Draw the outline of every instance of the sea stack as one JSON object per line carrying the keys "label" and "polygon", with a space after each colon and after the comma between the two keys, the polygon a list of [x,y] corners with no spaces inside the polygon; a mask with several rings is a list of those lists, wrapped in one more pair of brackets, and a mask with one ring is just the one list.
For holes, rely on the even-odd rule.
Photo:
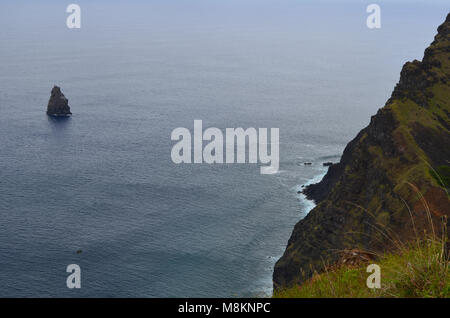
{"label": "sea stack", "polygon": [[72,115],[70,108],[68,104],[68,100],[61,91],[60,87],[56,86],[54,86],[51,92],[51,96],[49,101],[48,104],[47,111],[47,115],[51,116],[60,117],[66,117]]}

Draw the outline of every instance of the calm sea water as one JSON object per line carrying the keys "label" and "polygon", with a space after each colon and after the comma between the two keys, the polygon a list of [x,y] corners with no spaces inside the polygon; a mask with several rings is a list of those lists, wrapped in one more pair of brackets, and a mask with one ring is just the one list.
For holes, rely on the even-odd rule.
{"label": "calm sea water", "polygon": [[[273,264],[283,252],[294,225],[312,206],[295,193],[302,185],[325,172],[321,162],[338,160],[343,149],[390,95],[405,61],[421,57],[448,11],[448,5],[429,2],[382,4],[382,30],[368,30],[365,25],[367,2],[348,1],[340,5],[314,1],[198,1],[130,1],[126,2],[78,1],[82,9],[82,29],[70,30],[65,27],[65,4],[55,1],[2,1],[0,9],[0,296],[55,296],[120,297],[250,296],[271,294]],[[280,173],[262,176],[257,165],[176,165],[172,163],[170,132],[177,127],[193,128],[193,119],[202,119],[205,127],[280,127]],[[53,84],[62,86],[74,114],[70,120],[54,121],[44,114]],[[66,289],[66,266],[73,263],[80,264],[82,273],[82,289]],[[306,160],[314,163],[309,168],[302,165]]]}

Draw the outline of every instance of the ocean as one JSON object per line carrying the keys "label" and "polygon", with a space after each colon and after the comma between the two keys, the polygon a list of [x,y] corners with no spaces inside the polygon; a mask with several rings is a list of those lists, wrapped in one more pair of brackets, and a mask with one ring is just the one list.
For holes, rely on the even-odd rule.
{"label": "ocean", "polygon": [[[326,171],[323,161],[337,162],[345,146],[384,104],[398,80],[402,65],[408,60],[419,59],[449,10],[444,1],[379,1],[382,9],[382,28],[374,30],[366,27],[366,2],[237,0],[223,1],[77,1],[81,8],[81,29],[67,29],[66,4],[59,1],[20,1],[1,0],[0,9],[0,297],[220,297],[271,296],[273,266],[284,250],[294,226],[314,205],[297,192],[305,183],[319,181]],[[193,129],[194,120],[203,120],[203,127],[232,128],[280,128],[280,169],[277,174],[261,175],[258,164],[173,164],[170,154],[172,147],[171,132],[178,127]],[[69,100],[73,116],[66,120],[55,120],[45,115],[52,85],[58,85]],[[81,289],[68,289],[66,266],[77,263],[81,269]]]}

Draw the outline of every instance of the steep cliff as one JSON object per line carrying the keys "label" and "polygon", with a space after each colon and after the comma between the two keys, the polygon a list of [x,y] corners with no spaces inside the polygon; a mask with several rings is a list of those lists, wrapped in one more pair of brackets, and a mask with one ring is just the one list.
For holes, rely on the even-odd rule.
{"label": "steep cliff", "polygon": [[306,217],[296,224],[284,254],[275,265],[273,280],[275,290],[298,284],[311,277],[314,271],[321,271],[325,264],[333,263],[338,259],[340,250],[357,248],[372,251],[384,251],[391,247],[390,234],[405,242],[426,230],[439,232],[442,218],[450,215],[450,208],[448,191],[450,175],[450,15],[438,29],[438,33],[430,47],[426,49],[423,60],[406,63],[401,72],[400,80],[386,104],[371,118],[371,122],[346,147],[339,163],[330,167],[327,174],[320,183],[308,187],[304,192],[311,199],[315,200],[317,205]]}

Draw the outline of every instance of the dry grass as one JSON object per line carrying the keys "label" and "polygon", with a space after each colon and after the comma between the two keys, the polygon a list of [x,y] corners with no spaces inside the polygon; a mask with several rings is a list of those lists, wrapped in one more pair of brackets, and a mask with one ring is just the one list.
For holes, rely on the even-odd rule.
{"label": "dry grass", "polygon": [[[377,255],[375,260],[368,260],[364,265],[358,262],[349,264],[342,262],[331,267],[326,267],[322,274],[317,274],[302,285],[275,292],[273,297],[290,298],[342,298],[365,297],[416,297],[427,298],[431,297],[450,298],[449,246],[446,217],[442,218],[438,227],[434,223],[428,204],[418,189],[412,183],[407,183],[418,196],[424,207],[429,227],[429,232],[419,233],[415,225],[413,214],[406,202],[404,202],[409,211],[415,236],[415,240],[411,242],[404,242],[394,233],[382,224],[372,224],[393,246],[392,250],[388,253]],[[366,272],[367,264],[374,263],[381,267],[381,289],[369,289],[365,283],[370,273]],[[367,250],[362,253],[374,254]]]}

